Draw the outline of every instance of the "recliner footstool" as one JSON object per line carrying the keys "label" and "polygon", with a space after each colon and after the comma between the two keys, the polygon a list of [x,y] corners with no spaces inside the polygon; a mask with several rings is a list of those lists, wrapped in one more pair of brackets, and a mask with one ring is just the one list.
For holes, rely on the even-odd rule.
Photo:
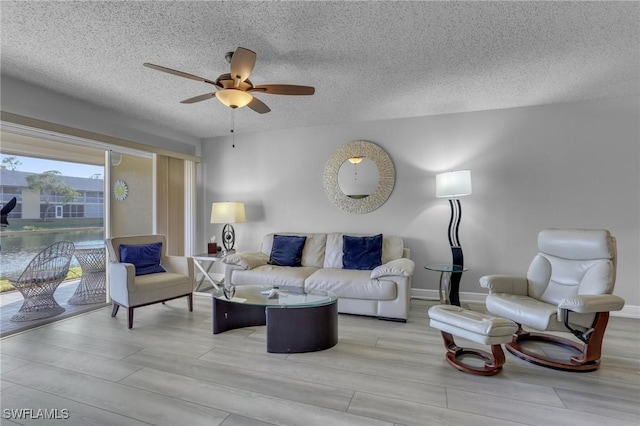
{"label": "recliner footstool", "polygon": [[[457,369],[464,372],[477,375],[490,376],[500,373],[505,360],[505,356],[500,344],[511,341],[512,335],[517,331],[518,327],[516,323],[507,319],[491,316],[452,305],[434,305],[427,311],[430,318],[430,326],[440,330],[447,350],[446,358],[449,363]],[[460,347],[456,345],[453,335],[475,342],[491,346],[491,353],[480,350]],[[485,360],[484,366],[478,367],[463,363],[460,358],[464,355],[479,357]]]}

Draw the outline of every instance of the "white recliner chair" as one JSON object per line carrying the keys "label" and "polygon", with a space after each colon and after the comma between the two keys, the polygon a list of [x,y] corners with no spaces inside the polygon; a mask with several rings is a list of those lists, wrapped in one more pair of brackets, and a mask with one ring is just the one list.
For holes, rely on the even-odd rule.
{"label": "white recliner chair", "polygon": [[[606,230],[548,229],[540,232],[538,238],[538,254],[531,263],[526,277],[499,275],[484,276],[480,280],[481,286],[491,291],[486,300],[487,310],[492,314],[512,320],[518,324],[518,329],[506,347],[509,352],[532,363],[551,368],[568,371],[595,371],[600,367],[601,348],[610,311],[620,311],[624,305],[624,300],[612,294],[616,277],[616,239]],[[556,359],[534,350],[529,350],[521,344],[526,341],[543,342],[562,346],[577,354],[564,359]],[[577,339],[567,339],[554,335],[525,331],[522,326],[541,331],[571,332]]]}
{"label": "white recliner chair", "polygon": [[105,241],[109,252],[109,287],[113,308],[111,316],[115,317],[120,306],[127,308],[128,312],[128,329],[133,327],[133,309],[139,307],[187,296],[189,311],[193,311],[193,290],[194,268],[193,259],[189,257],[166,255],[166,241],[164,235],[140,235],[138,236],[114,237]]}

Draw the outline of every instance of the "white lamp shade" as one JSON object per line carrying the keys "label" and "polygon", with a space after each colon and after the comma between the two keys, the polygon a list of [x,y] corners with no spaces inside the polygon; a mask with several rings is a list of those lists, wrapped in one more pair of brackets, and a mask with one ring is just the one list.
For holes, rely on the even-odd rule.
{"label": "white lamp shade", "polygon": [[471,175],[470,170],[461,170],[459,171],[455,171],[438,174],[436,176],[436,197],[441,198],[454,198],[472,194]]}
{"label": "white lamp shade", "polygon": [[244,203],[238,202],[212,202],[210,223],[246,223],[245,208]]}
{"label": "white lamp shade", "polygon": [[230,89],[223,89],[216,92],[216,97],[224,104],[232,108],[240,108],[245,106],[250,103],[253,99],[252,95],[248,93],[238,89],[228,88]]}

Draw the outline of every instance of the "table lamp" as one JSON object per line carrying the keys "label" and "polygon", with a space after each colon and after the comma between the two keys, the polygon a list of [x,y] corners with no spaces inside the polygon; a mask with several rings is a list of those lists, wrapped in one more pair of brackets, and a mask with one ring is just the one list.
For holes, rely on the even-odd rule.
{"label": "table lamp", "polygon": [[[436,198],[449,198],[451,210],[451,217],[448,229],[448,236],[452,252],[452,264],[459,266],[461,271],[464,266],[464,261],[463,254],[458,235],[458,231],[462,213],[459,197],[472,194],[471,178],[471,174],[469,170],[461,170],[437,174],[436,177]],[[453,272],[451,276],[451,282],[452,296],[451,303],[455,305],[460,305],[457,295],[462,272]]]}
{"label": "table lamp", "polygon": [[235,231],[231,223],[246,223],[245,208],[244,203],[238,202],[212,202],[210,222],[213,224],[224,223],[222,234],[222,240],[225,252],[233,250],[235,243]]}

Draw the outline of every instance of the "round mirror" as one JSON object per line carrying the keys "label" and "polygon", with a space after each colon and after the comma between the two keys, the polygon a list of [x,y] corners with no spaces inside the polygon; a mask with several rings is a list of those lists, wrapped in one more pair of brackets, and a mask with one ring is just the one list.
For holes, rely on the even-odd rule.
{"label": "round mirror", "polygon": [[386,202],[392,192],[395,181],[395,169],[388,154],[380,147],[370,142],[360,140],[347,143],[340,147],[328,161],[325,168],[324,177],[324,186],[327,196],[335,206],[347,212],[361,214],[370,212],[378,208]]}
{"label": "round mirror", "polygon": [[358,199],[367,197],[374,193],[378,185],[379,179],[379,175],[377,167],[371,160],[365,157],[352,157],[343,162],[338,173],[338,185],[343,194],[351,198]]}

